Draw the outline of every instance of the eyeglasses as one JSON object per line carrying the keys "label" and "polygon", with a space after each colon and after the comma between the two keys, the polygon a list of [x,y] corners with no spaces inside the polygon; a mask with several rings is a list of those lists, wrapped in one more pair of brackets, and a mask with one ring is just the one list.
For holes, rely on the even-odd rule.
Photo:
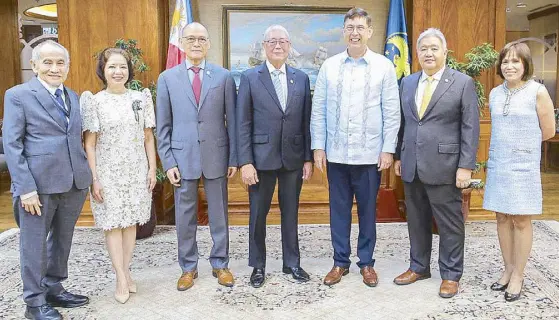
{"label": "eyeglasses", "polygon": [[358,33],[362,33],[368,28],[362,25],[355,26],[351,25],[348,25],[344,27],[344,30],[349,33],[351,33],[355,30],[357,30]]}
{"label": "eyeglasses", "polygon": [[197,37],[192,37],[188,36],[190,37],[183,37],[184,40],[189,44],[194,44],[197,40],[198,42],[198,43],[202,45],[207,43],[208,39],[209,38],[204,37],[200,37],[196,38]]}
{"label": "eyeglasses", "polygon": [[271,46],[275,46],[279,43],[282,47],[283,46],[289,43],[289,40],[285,39],[271,39],[269,40],[265,40],[264,42]]}

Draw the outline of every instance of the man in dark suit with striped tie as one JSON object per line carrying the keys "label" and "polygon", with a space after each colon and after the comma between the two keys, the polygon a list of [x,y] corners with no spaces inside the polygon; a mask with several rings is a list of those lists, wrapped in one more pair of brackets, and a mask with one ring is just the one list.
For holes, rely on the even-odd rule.
{"label": "man in dark suit with striped tie", "polygon": [[309,78],[305,73],[285,64],[291,47],[287,30],[283,26],[275,25],[265,31],[263,45],[268,60],[261,65],[246,71],[241,76],[237,104],[239,164],[241,168],[243,182],[249,186],[250,216],[249,249],[249,265],[254,268],[250,280],[252,287],[261,287],[265,280],[266,251],[265,247],[266,217],[270,208],[276,182],[278,180],[278,195],[281,214],[281,223],[283,262],[283,273],[292,274],[294,279],[304,282],[309,280],[309,275],[301,268],[298,239],[298,207],[302,181],[310,178],[312,173],[312,156],[310,146],[310,125],[311,99]]}

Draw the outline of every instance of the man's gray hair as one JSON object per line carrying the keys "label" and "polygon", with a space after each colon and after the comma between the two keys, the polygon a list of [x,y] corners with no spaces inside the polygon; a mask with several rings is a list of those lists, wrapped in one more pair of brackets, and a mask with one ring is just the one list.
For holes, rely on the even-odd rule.
{"label": "man's gray hair", "polygon": [[417,49],[415,50],[419,50],[420,43],[424,38],[433,36],[439,38],[442,44],[443,50],[447,50],[447,43],[444,35],[439,29],[435,28],[428,28],[428,29],[421,33],[417,41]]}
{"label": "man's gray hair", "polygon": [[287,37],[287,39],[290,39],[289,34],[285,27],[284,27],[280,25],[273,25],[269,27],[268,27],[264,33],[264,41],[269,40],[268,37],[269,33],[270,33],[273,31],[280,31],[284,32]]}
{"label": "man's gray hair", "polygon": [[41,49],[45,46],[52,46],[62,50],[64,52],[66,59],[66,63],[70,63],[70,56],[68,51],[65,47],[58,43],[52,40],[47,40],[43,42],[42,42],[33,48],[32,52],[31,59],[34,62],[39,62],[40,58]]}

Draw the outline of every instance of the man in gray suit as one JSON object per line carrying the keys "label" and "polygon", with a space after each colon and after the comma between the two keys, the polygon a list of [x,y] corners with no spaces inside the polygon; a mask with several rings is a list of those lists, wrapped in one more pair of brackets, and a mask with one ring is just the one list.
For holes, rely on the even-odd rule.
{"label": "man in gray suit", "polygon": [[9,89],[5,94],[3,133],[3,144],[11,177],[15,219],[20,229],[20,259],[23,288],[23,298],[27,306],[24,316],[29,319],[63,319],[54,306],[70,308],[88,304],[88,297],[67,292],[60,283],[68,277],[67,264],[75,225],[84,203],[88,188],[93,181],[82,144],[80,107],[76,93],[63,85],[69,70],[69,53],[64,47],[53,41],[45,41],[33,49],[31,64],[36,76],[27,82]]}
{"label": "man in gray suit", "polygon": [[408,228],[411,247],[409,269],[394,279],[395,284],[406,285],[419,280],[430,278],[430,261],[432,241],[432,218],[436,221],[440,233],[439,264],[442,281],[438,295],[444,298],[453,297],[458,291],[459,283],[463,270],[465,228],[461,207],[461,189],[469,186],[472,170],[475,166],[479,135],[479,114],[474,80],[466,75],[445,66],[447,51],[445,36],[437,29],[431,28],[421,34],[417,41],[418,60],[423,70],[404,78],[400,86],[402,121],[396,153],[395,173],[403,178],[406,201]]}
{"label": "man in gray suit", "polygon": [[187,58],[184,62],[162,73],[158,79],[156,116],[158,152],[164,168],[170,181],[175,187],[175,212],[178,241],[178,260],[183,273],[177,284],[177,288],[180,292],[193,286],[197,273],[198,252],[196,240],[198,197],[198,185],[202,179],[207,199],[210,231],[214,243],[209,259],[213,269],[211,274],[218,279],[218,284],[230,287],[234,284],[233,276],[229,270],[228,202],[227,179],[233,177],[237,170],[235,123],[236,90],[234,81],[228,70],[210,63],[205,60],[210,44],[209,36],[205,27],[198,23],[191,23],[185,27],[181,34],[181,43]]}
{"label": "man in gray suit", "polygon": [[267,60],[261,65],[243,72],[240,83],[237,104],[239,156],[243,182],[249,186],[250,215],[249,248],[249,265],[254,268],[250,280],[252,287],[261,287],[265,280],[266,250],[265,246],[266,226],[266,218],[269,211],[277,178],[279,186],[278,195],[281,214],[281,223],[283,262],[283,273],[292,274],[294,279],[302,282],[309,281],[309,276],[300,266],[300,259],[298,239],[298,212],[299,198],[303,179],[308,180],[312,174],[312,158],[310,146],[310,121],[311,103],[309,78],[305,73],[286,65],[287,58],[291,48],[287,30],[283,26],[274,25],[266,30],[263,43]]}

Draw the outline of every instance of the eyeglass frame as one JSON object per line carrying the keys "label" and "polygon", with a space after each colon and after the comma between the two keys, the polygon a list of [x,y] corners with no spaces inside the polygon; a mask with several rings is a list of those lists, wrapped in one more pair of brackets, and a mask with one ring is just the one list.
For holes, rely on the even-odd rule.
{"label": "eyeglass frame", "polygon": [[[364,33],[367,29],[371,28],[371,26],[357,25],[358,26],[350,25],[346,25],[348,26],[344,26],[343,29],[345,32],[352,33],[355,31],[356,31],[360,34]],[[362,28],[362,29],[359,28],[363,27]]]}
{"label": "eyeglass frame", "polygon": [[[209,39],[209,37],[200,37],[188,36],[184,36],[180,38],[188,44],[195,44],[197,41],[200,45],[204,45],[208,43]],[[192,39],[192,42],[189,42],[189,39]]]}
{"label": "eyeglass frame", "polygon": [[290,40],[288,39],[283,38],[281,39],[270,39],[262,41],[267,44],[274,47],[278,45],[276,44],[280,44],[280,46],[282,46],[290,43]]}

